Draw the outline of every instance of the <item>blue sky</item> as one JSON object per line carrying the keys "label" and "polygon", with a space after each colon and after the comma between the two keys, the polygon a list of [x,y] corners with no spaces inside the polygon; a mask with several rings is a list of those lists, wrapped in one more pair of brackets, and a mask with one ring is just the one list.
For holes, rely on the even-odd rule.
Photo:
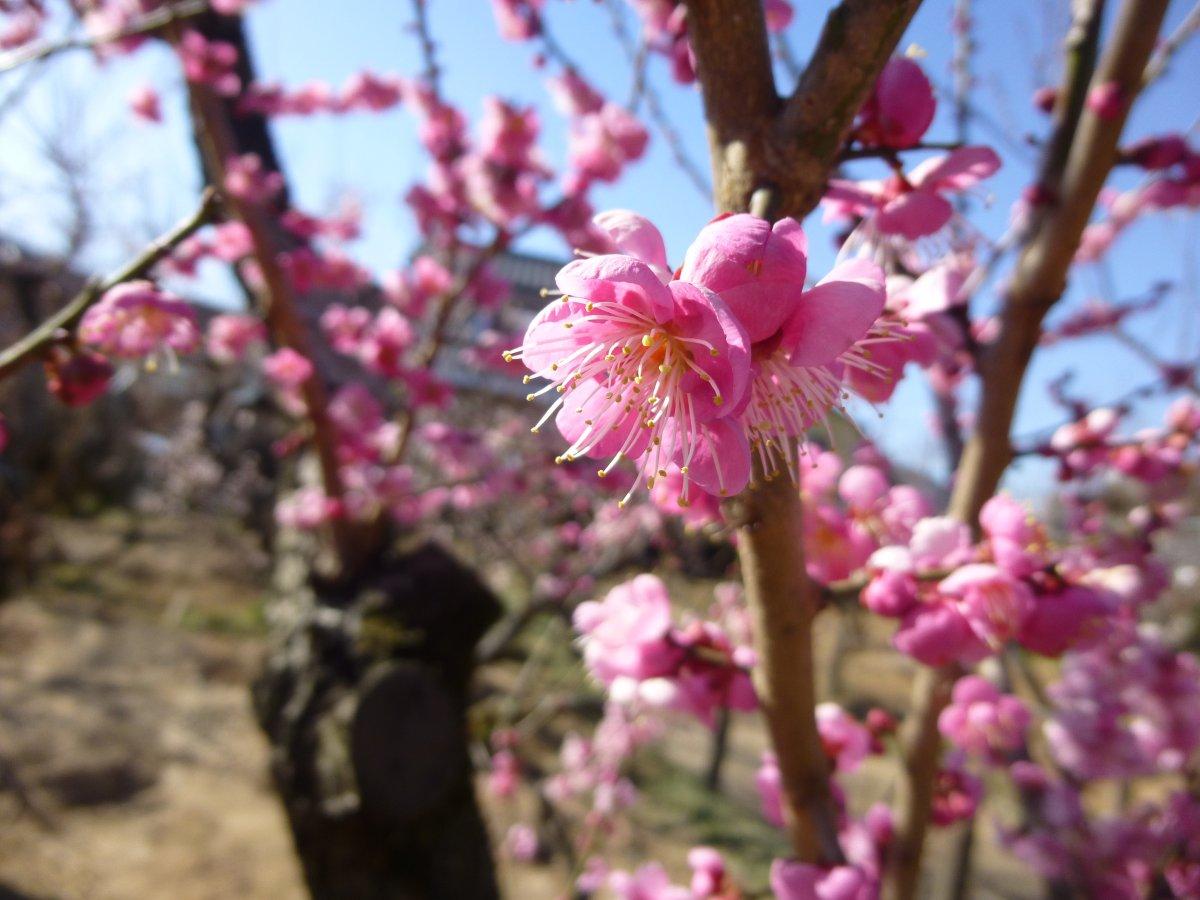
{"label": "blue sky", "polygon": [[[61,247],[64,210],[54,172],[45,165],[42,142],[49,133],[87,163],[88,192],[98,216],[84,262],[107,267],[191,207],[198,185],[177,64],[163,48],[150,47],[129,60],[98,67],[86,53],[59,57],[32,83],[25,105],[0,123],[0,231],[47,251]],[[416,233],[401,196],[425,169],[410,116],[403,109],[386,114],[283,120],[275,126],[296,202],[308,211],[330,211],[343,194],[353,192],[364,204],[366,233],[350,252],[375,271],[399,265],[412,248]],[[1026,134],[1043,135],[1046,123],[1028,101],[1033,88],[1057,80],[1055,47],[1066,15],[1066,1],[977,2],[976,102],[990,121],[975,125],[973,140],[994,144],[1006,166],[976,198],[972,221],[991,238],[1003,233],[1012,200],[1030,179],[1037,153],[1026,145]],[[408,3],[379,0],[263,0],[247,19],[261,76],[294,86],[313,78],[338,84],[360,68],[414,75],[420,67]],[[1200,226],[1196,216],[1171,215],[1140,222],[1121,238],[1106,272],[1078,269],[1057,317],[1088,296],[1131,297],[1162,278],[1177,282],[1179,290],[1161,309],[1137,318],[1131,329],[1164,355],[1193,358],[1200,352],[1199,262]],[[428,0],[448,96],[473,117],[491,92],[540,107],[547,155],[559,161],[565,150],[565,122],[550,107],[528,45],[506,44],[496,36],[487,0]],[[1077,371],[1076,392],[1102,402],[1152,378],[1150,370],[1113,340],[1093,337],[1040,354],[1018,412],[1017,434],[1034,432],[1062,418],[1039,386],[1066,368]],[[661,141],[654,139],[647,157],[617,187],[599,189],[594,197],[597,207],[626,206],[649,215],[663,230],[675,262],[712,209],[673,164]],[[630,76],[602,3],[548,0],[548,26],[590,79],[614,99],[628,96]],[[901,459],[938,474],[936,445],[927,428],[927,390],[919,378],[909,378],[880,419],[868,409],[859,417],[865,429]],[[1135,136],[1191,127],[1200,115],[1200,43],[1184,47],[1169,73],[1139,103],[1128,133]],[[949,84],[950,0],[926,0],[901,45],[923,48],[925,68],[937,85]],[[673,84],[660,60],[651,66],[651,80],[697,161],[707,163],[698,92]],[[164,95],[168,122],[159,128],[131,125],[124,102],[131,87],[148,80]],[[808,54],[831,3],[796,0],[797,16],[788,34],[801,60]],[[814,274],[829,268],[834,250],[816,216],[809,220]],[[1047,467],[1034,463],[1018,468],[1012,483],[1023,494],[1047,487]],[[229,281],[214,270],[205,273],[197,291],[215,302],[234,302]],[[567,251],[553,233],[530,235],[524,247],[556,256]],[[953,138],[948,107],[943,104],[929,138]],[[1174,0],[1168,15],[1168,28],[1183,18],[1192,3]],[[17,72],[0,79],[0,97],[25,77]],[[1120,187],[1136,184],[1138,173],[1125,171],[1112,182]],[[872,177],[883,170],[862,162],[856,172]],[[1163,406],[1149,406],[1144,422],[1150,425]],[[991,309],[993,296],[983,295],[978,310]]]}

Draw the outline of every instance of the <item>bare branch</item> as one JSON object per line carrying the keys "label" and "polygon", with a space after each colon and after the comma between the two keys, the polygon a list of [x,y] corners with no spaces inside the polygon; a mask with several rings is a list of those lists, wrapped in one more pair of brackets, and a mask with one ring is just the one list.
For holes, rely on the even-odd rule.
{"label": "bare branch", "polygon": [[93,279],[69,303],[23,338],[0,353],[0,378],[6,377],[21,366],[37,357],[47,348],[62,339],[62,332],[71,330],[79,321],[85,312],[109,290],[122,283],[142,276],[172,251],[180,243],[209,221],[216,208],[216,192],[209,187],[204,193],[196,210],[151,244],[118,271],[103,279]]}
{"label": "bare branch", "polygon": [[689,36],[696,59],[697,76],[702,86],[713,171],[715,200],[722,210],[745,209],[762,173],[769,169],[766,148],[767,133],[783,105],[776,91],[764,18],[759,0],[687,0]]}

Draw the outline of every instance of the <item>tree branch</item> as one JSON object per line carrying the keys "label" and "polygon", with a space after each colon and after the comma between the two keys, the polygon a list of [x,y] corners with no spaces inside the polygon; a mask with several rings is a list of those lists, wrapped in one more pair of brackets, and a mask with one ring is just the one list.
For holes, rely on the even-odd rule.
{"label": "tree branch", "polygon": [[746,209],[759,176],[769,169],[765,139],[783,104],[776,91],[764,18],[759,0],[688,0],[688,34],[696,59],[697,76],[702,87],[714,182],[714,199],[719,209]]}
{"label": "tree branch", "polygon": [[787,206],[807,210],[815,206],[856,116],[869,95],[882,65],[890,56],[920,4],[920,0],[844,0],[828,16],[812,58],[788,100],[777,125],[777,138],[791,142],[797,147],[794,158],[787,160],[791,171],[786,183]]}
{"label": "tree branch", "polygon": [[140,18],[124,28],[114,32],[95,35],[75,36],[53,41],[40,43],[14,50],[0,56],[0,75],[33,61],[42,60],[66,51],[89,48],[130,38],[153,34],[186,19],[200,15],[209,9],[209,0],[187,0],[176,4],[160,8]]}
{"label": "tree branch", "polygon": [[88,309],[108,291],[120,284],[144,275],[178,245],[210,220],[217,206],[217,194],[211,187],[204,191],[197,209],[144,249],[117,272],[103,279],[93,279],[65,306],[16,343],[0,353],[0,379],[10,375],[17,369],[36,358],[51,345],[60,341],[62,332],[72,329]]}
{"label": "tree branch", "polygon": [[1167,7],[1167,0],[1125,0],[1105,53],[1091,81],[1092,87],[1115,82],[1125,94],[1119,115],[1106,119],[1084,108],[1064,162],[1058,203],[1050,205],[1027,240],[1006,293],[999,336],[981,361],[982,390],[977,429],[966,448],[949,511],[966,522],[974,522],[982,505],[994,492],[1011,457],[1009,435],[1021,382],[1040,333],[1042,319],[1065,290],[1068,271],[1097,198],[1117,157],[1117,145],[1129,111],[1142,83],[1142,76]]}
{"label": "tree branch", "polygon": [[[1065,289],[1068,270],[1101,188],[1117,158],[1117,145],[1165,13],[1168,0],[1126,0],[1102,59],[1093,75],[1089,64],[1098,41],[1101,0],[1077,2],[1071,54],[1060,93],[1057,128],[1044,157],[1040,183],[1058,189],[1031,229],[1006,293],[1000,334],[981,362],[982,393],[976,430],[966,447],[949,506],[951,515],[976,526],[981,507],[994,493],[1012,456],[1010,432],[1020,387],[1039,336],[1043,318]],[[950,668],[923,671],[914,688],[914,702],[904,729],[904,775],[897,813],[897,830],[885,878],[885,897],[906,900],[915,896],[940,747],[936,721],[947,702],[958,669]],[[1083,101],[1092,88],[1115,82],[1124,93],[1118,115],[1106,119],[1087,109]]]}
{"label": "tree branch", "polygon": [[738,549],[748,608],[751,612],[757,657],[753,679],[760,707],[765,717],[782,776],[785,815],[794,853],[802,861],[833,865],[842,861],[828,776],[828,764],[815,722],[815,691],[813,667],[812,624],[818,610],[818,589],[808,576],[804,564],[802,510],[796,486],[789,478],[781,477],[755,485],[729,504],[730,519],[740,522]]}

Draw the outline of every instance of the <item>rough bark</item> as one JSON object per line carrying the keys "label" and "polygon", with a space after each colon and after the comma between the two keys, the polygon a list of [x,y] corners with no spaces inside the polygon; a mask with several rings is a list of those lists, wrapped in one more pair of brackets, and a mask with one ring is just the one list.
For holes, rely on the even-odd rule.
{"label": "rough bark", "polygon": [[497,896],[486,830],[474,798],[465,724],[474,645],[499,614],[500,604],[472,573],[434,544],[382,560],[367,575],[347,584],[323,585],[311,578],[311,548],[302,543],[281,555],[272,614],[277,641],[254,691],[256,713],[271,742],[271,774],[285,806],[309,890],[317,900],[383,900],[387,898],[489,899]]}

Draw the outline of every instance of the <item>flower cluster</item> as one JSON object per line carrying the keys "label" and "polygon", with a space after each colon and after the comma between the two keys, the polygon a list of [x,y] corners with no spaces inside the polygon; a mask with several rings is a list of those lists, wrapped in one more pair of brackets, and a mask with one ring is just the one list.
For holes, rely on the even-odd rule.
{"label": "flower cluster", "polygon": [[630,212],[613,212],[595,218],[615,251],[569,263],[556,278],[560,294],[530,324],[521,347],[508,354],[549,383],[529,398],[558,393],[534,430],[552,418],[570,444],[562,460],[591,456],[606,459],[605,475],[624,457],[637,460],[640,481],[652,485],[675,469],[680,475],[679,503],[689,504],[692,485],[718,497],[736,494],[747,485],[755,459],[765,475],[798,469],[793,443],[804,430],[841,403],[846,370],[872,368],[865,346],[885,302],[882,273],[870,263],[854,262],[841,266],[811,289],[806,289],[807,255],[804,234],[793,219],[772,223],[744,214],[717,218],[701,232],[688,251],[676,279],[671,276],[661,235],[648,220]]}
{"label": "flower cluster", "polygon": [[676,626],[672,621],[669,595],[664,584],[654,575],[642,575],[615,587],[601,600],[581,603],[572,617],[581,640],[585,664],[592,675],[603,684],[614,700],[687,710],[711,726],[716,708],[748,710],[757,706],[748,671],[755,659],[745,621],[735,621],[729,629],[715,621],[693,620]]}

